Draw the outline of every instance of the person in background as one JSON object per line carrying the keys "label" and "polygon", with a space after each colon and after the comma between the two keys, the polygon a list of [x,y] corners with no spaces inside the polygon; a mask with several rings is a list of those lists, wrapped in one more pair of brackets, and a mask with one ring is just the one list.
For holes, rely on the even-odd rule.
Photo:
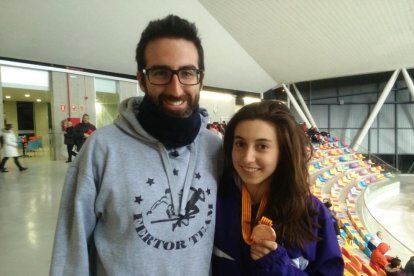
{"label": "person in background", "polygon": [[3,133],[4,129],[0,130],[0,159],[1,161],[2,151],[1,149],[3,148],[4,141],[3,137]]}
{"label": "person in background", "polygon": [[385,266],[391,261],[392,257],[385,254],[391,249],[389,244],[385,243],[386,242],[381,242],[372,252],[370,259],[370,266],[372,267],[378,272],[379,269],[385,270]]}
{"label": "person in background", "polygon": [[406,271],[407,276],[414,276],[414,256],[411,256],[409,260],[407,262],[404,268],[405,273]]}
{"label": "person in background", "polygon": [[76,125],[75,128],[75,132],[76,136],[75,139],[76,147],[78,152],[80,151],[84,143],[87,139],[96,129],[94,125],[90,123],[88,114],[83,114],[82,118],[82,122]]}
{"label": "person in background", "polygon": [[[2,160],[2,150],[4,145],[4,141],[3,132],[6,130],[2,129],[0,131],[0,160]],[[0,167],[0,172],[7,172],[7,169],[3,166],[2,170]]]}
{"label": "person in background", "polygon": [[67,121],[64,133],[64,144],[67,146],[68,160],[65,162],[68,163],[72,162],[72,156],[76,156],[77,154],[78,153],[74,152],[75,141],[76,135],[75,130],[71,121]]}
{"label": "person in background", "polygon": [[215,123],[210,124],[212,123],[208,123],[206,127],[207,127],[208,131],[209,130],[216,135],[222,139],[223,137],[222,133],[218,130],[214,124]]}
{"label": "person in background", "polygon": [[163,19],[152,21],[143,32],[136,51],[138,70],[137,76],[140,87],[145,93],[144,99],[136,97],[124,100],[120,105],[118,118],[110,125],[99,129],[89,137],[75,160],[71,163],[65,180],[58,219],[50,272],[51,276],[72,275],[195,275],[208,276],[210,271],[215,225],[217,182],[221,176],[222,164],[222,141],[207,129],[206,125],[209,120],[207,112],[198,106],[204,75],[204,57],[202,45],[195,25],[175,15],[170,15]]}
{"label": "person in background", "polygon": [[390,263],[385,266],[385,271],[387,276],[405,276],[407,275],[401,267],[401,260],[397,257],[391,259]]}
{"label": "person in background", "polygon": [[372,251],[382,242],[383,238],[383,233],[381,231],[377,231],[375,235],[372,235],[372,236],[369,241],[367,247]]}
{"label": "person in background", "polygon": [[223,130],[223,135],[227,126],[226,120],[225,122],[224,119],[221,123],[221,127]]}
{"label": "person in background", "polygon": [[331,215],[331,219],[334,227],[335,232],[337,236],[337,239],[340,240],[340,230],[339,226],[338,221],[336,218],[336,215],[334,210],[333,210],[331,201],[328,199],[324,199],[323,203],[329,211]]}
{"label": "person in background", "polygon": [[2,157],[3,157],[0,163],[0,172],[1,172],[5,173],[9,171],[4,167],[6,163],[9,158],[13,158],[16,165],[20,171],[21,171],[27,170],[27,168],[22,166],[19,161],[18,145],[16,137],[12,129],[13,128],[12,124],[6,124],[5,127],[2,132],[3,147],[2,148]]}
{"label": "person in background", "polygon": [[311,155],[309,140],[292,115],[286,105],[279,101],[265,101],[244,106],[229,120],[224,137],[224,146],[226,169],[224,177],[220,184],[217,202],[216,230],[213,257],[213,275],[343,275],[344,263],[328,209],[316,197],[311,194],[307,164]]}

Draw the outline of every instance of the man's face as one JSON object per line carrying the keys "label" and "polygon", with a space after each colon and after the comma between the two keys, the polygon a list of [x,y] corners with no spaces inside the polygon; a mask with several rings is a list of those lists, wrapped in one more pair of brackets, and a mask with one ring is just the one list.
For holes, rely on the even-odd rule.
{"label": "man's face", "polygon": [[82,122],[85,123],[89,123],[89,116],[83,116],[82,118]]}
{"label": "man's face", "polygon": [[[146,76],[138,72],[138,78],[141,88],[152,102],[168,115],[184,118],[190,116],[194,110],[198,107],[200,92],[202,85],[202,76],[199,84],[195,85],[184,85],[180,83],[177,75],[173,75],[170,83],[165,85],[156,85],[150,84]],[[161,38],[149,42],[145,50],[146,69],[157,67],[164,67],[175,70],[192,67],[198,69],[198,53],[194,44],[188,40],[172,38]]]}

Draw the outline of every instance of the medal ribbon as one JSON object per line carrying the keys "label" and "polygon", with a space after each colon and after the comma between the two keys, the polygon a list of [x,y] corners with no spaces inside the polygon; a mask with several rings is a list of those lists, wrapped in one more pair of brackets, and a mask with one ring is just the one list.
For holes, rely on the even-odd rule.
{"label": "medal ribbon", "polygon": [[[245,186],[246,185],[242,185],[242,213],[241,222],[243,239],[247,244],[252,245],[253,241],[251,237],[252,228],[251,211],[251,201],[250,194]],[[267,196],[265,196],[261,199],[258,211],[256,217],[256,222],[263,212],[267,204]],[[260,224],[272,225],[272,221],[264,216],[260,220]]]}

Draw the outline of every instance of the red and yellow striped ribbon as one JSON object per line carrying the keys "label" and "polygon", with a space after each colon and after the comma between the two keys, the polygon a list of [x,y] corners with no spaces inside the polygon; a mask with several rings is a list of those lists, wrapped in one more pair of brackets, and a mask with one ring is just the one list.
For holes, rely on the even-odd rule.
{"label": "red and yellow striped ribbon", "polygon": [[[254,223],[251,219],[251,201],[250,194],[245,186],[246,185],[242,185],[242,210],[241,223],[243,239],[247,244],[252,245],[253,241],[251,237],[252,228],[252,224]],[[261,199],[258,211],[256,217],[256,222],[262,214],[267,204],[267,196],[265,196]],[[272,221],[269,219],[263,216],[259,222],[268,225],[270,220],[270,226],[272,225]]]}

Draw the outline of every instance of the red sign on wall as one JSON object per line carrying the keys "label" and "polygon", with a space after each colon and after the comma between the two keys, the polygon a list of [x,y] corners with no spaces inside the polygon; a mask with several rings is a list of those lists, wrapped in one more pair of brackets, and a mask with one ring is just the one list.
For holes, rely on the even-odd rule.
{"label": "red sign on wall", "polygon": [[73,126],[75,126],[80,123],[81,119],[81,118],[76,117],[72,117],[68,119],[72,122]]}

